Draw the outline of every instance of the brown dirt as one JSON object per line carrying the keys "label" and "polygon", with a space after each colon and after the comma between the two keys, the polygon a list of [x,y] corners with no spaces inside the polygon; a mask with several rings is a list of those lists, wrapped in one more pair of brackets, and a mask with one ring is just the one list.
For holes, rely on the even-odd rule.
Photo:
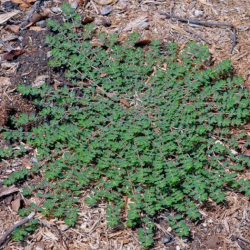
{"label": "brown dirt", "polygon": [[[189,41],[194,40],[201,43],[201,36],[210,42],[209,49],[212,54],[213,62],[217,63],[225,59],[231,60],[237,74],[242,76],[245,80],[245,85],[250,88],[250,1],[242,0],[235,1],[231,0],[213,0],[209,2],[204,0],[190,1],[186,0],[180,1],[169,0],[161,1],[149,1],[121,0],[114,3],[112,12],[108,17],[97,14],[95,8],[100,12],[101,8],[94,0],[87,3],[86,7],[80,6],[77,11],[84,16],[90,16],[95,18],[96,32],[118,33],[121,41],[125,40],[131,31],[135,31],[141,33],[141,39],[159,39],[163,42],[176,41],[181,47]],[[177,237],[167,223],[164,212],[160,215],[157,221],[157,230],[155,234],[155,245],[153,249],[189,249],[198,250],[202,249],[245,250],[250,249],[250,209],[249,198],[239,193],[228,191],[225,203],[218,205],[210,201],[200,205],[199,209],[203,217],[197,224],[187,221],[191,229],[191,239],[181,239]],[[56,222],[70,249],[124,249],[137,250],[141,249],[136,232],[130,229],[121,229],[111,230],[105,223],[105,204],[101,204],[95,208],[89,208],[84,203],[84,197],[89,190],[85,190],[80,205],[78,222],[75,228],[70,228],[65,230],[63,222],[52,219],[47,221],[52,228],[43,227],[20,243],[12,240],[6,243],[5,250],[16,249],[65,249],[65,245],[61,239],[60,233],[53,226]],[[22,38],[7,43],[15,47],[19,46],[24,49],[24,53],[10,62],[19,64],[15,73],[0,69],[0,76],[10,77],[12,85],[1,90],[0,97],[0,126],[7,125],[10,115],[17,115],[23,112],[29,113],[35,110],[28,100],[23,99],[13,90],[17,84],[32,84],[38,76],[48,75],[48,83],[66,84],[62,72],[54,72],[47,66],[49,48],[45,45],[45,35],[49,33],[48,28],[38,31],[27,29],[19,31],[18,35]],[[182,23],[175,19],[165,19],[158,11],[169,12],[171,10],[175,16],[194,19],[204,19],[213,18],[210,22],[222,22],[234,24],[237,29],[238,44],[234,48],[232,55],[230,53],[232,42],[232,32],[229,28],[207,27],[202,26],[195,28],[186,23]],[[10,203],[19,197],[19,191],[0,198],[0,228],[1,234],[12,227],[15,222],[21,219],[13,209]],[[23,160],[14,159],[8,162],[4,161],[0,162],[0,171],[2,180],[13,171],[25,167],[32,167],[32,154],[25,156]],[[24,9],[20,14],[3,25],[18,24],[23,21],[28,9]],[[60,1],[46,1],[47,8],[61,5]],[[172,236],[172,242],[162,245],[162,237],[165,235]],[[37,181],[29,179],[17,188],[21,189]],[[10,142],[1,140],[1,148],[8,146]],[[0,29],[0,34],[9,34],[12,32]],[[249,171],[246,171],[243,177],[250,179]],[[32,201],[23,199],[22,206]],[[249,124],[242,129],[249,133]],[[199,17],[194,16],[195,12],[202,11]],[[7,53],[0,46],[0,54]],[[35,201],[39,198],[35,196],[31,198]]]}

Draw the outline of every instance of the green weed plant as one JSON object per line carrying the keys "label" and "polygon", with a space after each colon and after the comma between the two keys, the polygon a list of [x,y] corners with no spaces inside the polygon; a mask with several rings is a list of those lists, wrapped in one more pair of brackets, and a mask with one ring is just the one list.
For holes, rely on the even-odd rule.
{"label": "green weed plant", "polygon": [[[250,165],[250,159],[233,153],[238,150],[238,140],[246,140],[245,146],[249,147],[249,140],[243,132],[234,137],[230,132],[231,128],[247,123],[249,116],[249,91],[243,87],[243,79],[233,76],[232,67],[228,59],[215,66],[206,66],[210,56],[207,46],[191,42],[180,52],[176,43],[169,43],[163,52],[160,41],[154,40],[147,49],[135,45],[140,35],[133,33],[125,43],[119,43],[116,33],[109,36],[100,33],[98,42],[103,46],[95,46],[90,41],[95,30],[93,24],[82,25],[80,16],[66,4],[62,6],[66,20],[61,24],[50,19],[48,24],[56,34],[46,37],[54,58],[48,63],[52,67],[65,70],[65,75],[72,84],[56,88],[45,84],[40,87],[19,85],[18,90],[26,97],[30,97],[39,112],[30,116],[23,114],[20,118],[12,120],[17,131],[3,129],[2,136],[6,139],[14,141],[22,141],[38,150],[38,161],[32,169],[26,169],[16,172],[5,180],[4,184],[10,185],[25,178],[31,178],[34,174],[43,176],[41,183],[24,189],[22,194],[31,195],[35,193],[45,201],[39,208],[35,203],[19,212],[25,217],[33,208],[45,215],[63,218],[66,224],[74,226],[77,220],[77,205],[83,189],[92,190],[84,201],[91,206],[95,206],[102,202],[107,203],[107,221],[111,228],[121,222],[137,230],[142,246],[151,246],[153,242],[155,216],[163,210],[169,211],[169,224],[181,236],[187,236],[190,231],[184,221],[185,216],[196,221],[200,216],[198,206],[204,201],[211,199],[219,203],[225,201],[225,187],[237,188],[249,196],[250,182],[237,178],[237,172],[242,171]],[[12,148],[0,152],[1,157],[11,157]],[[25,131],[25,125],[31,121],[34,125],[29,131]],[[126,210],[127,214],[126,220],[121,216]],[[125,199],[132,201],[126,206]]]}

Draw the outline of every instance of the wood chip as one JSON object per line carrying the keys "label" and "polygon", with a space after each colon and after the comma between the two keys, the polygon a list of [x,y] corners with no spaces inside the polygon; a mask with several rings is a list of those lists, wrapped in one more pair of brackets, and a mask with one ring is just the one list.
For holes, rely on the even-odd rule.
{"label": "wood chip", "polygon": [[51,232],[47,230],[47,232],[44,232],[44,234],[46,237],[56,241],[58,241],[58,238]]}
{"label": "wood chip", "polygon": [[127,24],[123,30],[124,31],[126,31],[133,30],[133,29],[138,27],[143,28],[147,25],[148,19],[148,13],[144,13],[142,14],[137,18],[131,21]]}
{"label": "wood chip", "polygon": [[5,195],[10,195],[11,194],[19,191],[19,189],[13,186],[6,188],[2,188],[0,191],[0,197],[7,196]]}
{"label": "wood chip", "polygon": [[21,199],[19,198],[15,199],[11,204],[12,210],[16,212],[18,212],[19,209],[21,204]]}
{"label": "wood chip", "polygon": [[145,40],[141,40],[135,43],[135,46],[141,47],[142,46],[148,45],[153,41],[149,39],[143,39]]}
{"label": "wood chip", "polygon": [[7,61],[9,61],[22,54],[23,52],[23,50],[21,49],[17,49],[19,50],[12,50],[3,56],[3,59]]}
{"label": "wood chip", "polygon": [[104,46],[104,44],[97,41],[93,41],[89,42],[91,43],[93,47]]}
{"label": "wood chip", "polygon": [[110,74],[108,73],[101,73],[100,77],[102,78],[107,76],[108,75]]}
{"label": "wood chip", "polygon": [[124,98],[120,98],[120,102],[125,105],[125,106],[129,108],[130,106],[129,102],[125,99]]}
{"label": "wood chip", "polygon": [[203,4],[208,6],[212,6],[212,4],[208,2],[205,1],[207,0],[199,0],[199,2]]}
{"label": "wood chip", "polygon": [[22,161],[22,163],[27,169],[31,169],[31,164],[30,163],[26,161]]}
{"label": "wood chip", "polygon": [[225,230],[229,233],[230,233],[230,229],[228,224],[227,219],[224,219],[223,223],[224,225]]}
{"label": "wood chip", "polygon": [[20,11],[18,10],[13,10],[15,11],[3,14],[0,15],[0,24],[3,24],[4,23],[16,15],[20,13]]}
{"label": "wood chip", "polygon": [[40,87],[45,83],[46,79],[50,78],[49,77],[48,75],[40,75],[42,76],[38,76],[32,84],[32,87],[38,87],[39,88]]}
{"label": "wood chip", "polygon": [[107,236],[110,238],[119,236],[124,233],[123,232],[123,231],[119,231],[119,232],[112,233]]}
{"label": "wood chip", "polygon": [[86,16],[83,21],[83,24],[87,24],[90,23],[94,21],[94,18],[89,16]]}
{"label": "wood chip", "polygon": [[6,77],[0,77],[0,87],[6,86],[10,86],[11,84],[10,78]]}
{"label": "wood chip", "polygon": [[19,26],[17,25],[10,25],[8,26],[4,29],[9,30],[12,32],[17,33],[15,34],[19,33]]}
{"label": "wood chip", "polygon": [[187,34],[187,32],[178,26],[173,24],[170,24],[170,27],[175,30],[183,34]]}

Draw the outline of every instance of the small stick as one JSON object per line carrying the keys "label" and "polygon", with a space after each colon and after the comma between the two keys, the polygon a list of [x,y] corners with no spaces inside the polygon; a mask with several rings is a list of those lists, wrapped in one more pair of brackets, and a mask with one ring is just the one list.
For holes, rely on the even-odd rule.
{"label": "small stick", "polygon": [[13,231],[17,228],[21,226],[29,221],[35,216],[35,212],[31,212],[29,215],[19,222],[17,223],[10,229],[4,234],[0,240],[0,246],[4,245],[3,244],[6,240],[10,234],[12,234]]}
{"label": "small stick", "polygon": [[201,21],[196,19],[188,19],[179,17],[174,15],[172,16],[167,13],[163,12],[159,12],[159,14],[167,16],[165,17],[168,18],[174,18],[182,22],[190,23],[195,24],[206,26],[223,26],[227,27],[234,28],[234,26],[232,24],[212,22]]}
{"label": "small stick", "polygon": [[[61,239],[65,245],[67,250],[69,250],[69,248],[67,244],[66,240],[64,240],[61,230],[57,227],[56,223],[54,223],[55,228],[58,230],[59,234]],[[63,244],[62,243],[62,245],[63,245]]]}
{"label": "small stick", "polygon": [[233,42],[231,48],[230,54],[232,54],[233,51],[235,46],[236,46],[237,41],[238,43],[236,34],[236,30],[233,26]]}
{"label": "small stick", "polygon": [[233,51],[235,46],[238,41],[237,39],[236,30],[234,26],[235,25],[225,23],[215,22],[210,22],[202,21],[195,19],[188,19],[176,16],[163,12],[159,12],[159,14],[167,16],[165,17],[168,18],[174,18],[178,20],[179,21],[187,23],[200,25],[205,26],[210,26],[223,27],[227,27],[232,29],[233,33],[233,41],[230,53],[231,55]]}

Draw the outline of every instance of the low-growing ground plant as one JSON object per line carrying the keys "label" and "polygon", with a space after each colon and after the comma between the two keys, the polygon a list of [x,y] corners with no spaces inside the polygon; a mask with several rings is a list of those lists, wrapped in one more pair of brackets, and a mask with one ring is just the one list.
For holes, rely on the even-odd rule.
{"label": "low-growing ground plant", "polygon": [[[200,216],[198,205],[210,198],[219,203],[225,200],[225,187],[236,188],[249,195],[250,182],[237,178],[237,172],[242,171],[250,165],[249,158],[239,155],[238,140],[246,139],[245,147],[249,147],[249,140],[243,132],[235,136],[230,133],[231,127],[246,124],[249,117],[249,91],[243,87],[242,78],[234,76],[229,59],[211,67],[208,63],[210,56],[207,46],[190,42],[181,52],[175,43],[170,43],[163,50],[159,41],[153,41],[147,49],[135,45],[140,35],[132,33],[125,43],[119,44],[116,33],[109,36],[100,33],[98,42],[90,43],[95,27],[91,24],[83,26],[80,17],[67,5],[62,5],[66,20],[61,24],[49,19],[48,24],[56,34],[46,37],[54,58],[48,64],[56,69],[65,69],[65,75],[72,84],[55,87],[44,84],[39,88],[19,84],[18,89],[24,96],[29,97],[37,108],[37,114],[30,115],[24,114],[19,118],[12,121],[17,131],[2,128],[2,136],[13,142],[22,141],[38,150],[37,161],[32,169],[26,169],[9,176],[3,184],[10,185],[25,178],[32,178],[33,174],[43,176],[41,183],[24,189],[22,195],[31,195],[36,192],[43,202],[38,208],[36,203],[19,211],[24,216],[34,209],[44,215],[63,218],[68,225],[73,226],[77,220],[77,210],[78,200],[84,187],[92,190],[84,201],[92,207],[103,201],[107,203],[107,223],[112,227],[121,222],[137,230],[142,246],[150,246],[153,242],[155,215],[164,209],[169,211],[169,225],[182,236],[187,236],[190,232],[184,221],[185,216],[196,221]],[[0,152],[0,157],[11,157],[12,148]],[[30,122],[34,125],[29,131],[25,130],[25,125]],[[126,218],[119,216],[126,211]]]}

